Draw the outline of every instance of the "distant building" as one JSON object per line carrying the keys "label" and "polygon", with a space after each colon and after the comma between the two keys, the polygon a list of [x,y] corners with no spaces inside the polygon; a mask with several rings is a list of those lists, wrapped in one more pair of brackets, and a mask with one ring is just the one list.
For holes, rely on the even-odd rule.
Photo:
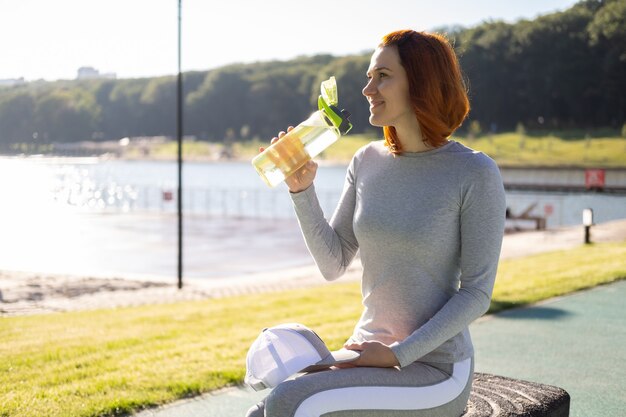
{"label": "distant building", "polygon": [[17,79],[0,79],[0,86],[11,86],[23,84],[25,83],[25,81],[23,77],[21,77]]}
{"label": "distant building", "polygon": [[101,78],[110,79],[115,79],[117,74],[113,73],[101,73],[96,69],[92,67],[82,67],[78,69],[76,79],[103,79]]}

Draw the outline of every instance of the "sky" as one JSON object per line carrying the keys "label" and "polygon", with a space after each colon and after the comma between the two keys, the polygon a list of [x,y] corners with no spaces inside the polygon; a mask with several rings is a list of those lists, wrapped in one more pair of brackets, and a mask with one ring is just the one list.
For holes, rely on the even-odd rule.
{"label": "sky", "polygon": [[[338,0],[331,1],[276,0],[182,0],[182,71],[206,70],[237,62],[245,63],[277,59],[286,60],[299,56],[326,53],[340,56],[372,50],[384,34],[399,29],[429,30],[446,25],[474,26],[488,20],[503,20],[510,23],[569,8],[577,1],[571,0]],[[39,80],[75,79],[79,67],[90,66],[103,73],[115,73],[118,78],[134,78],[176,74],[178,70],[178,0],[0,0],[0,80],[23,78],[27,81]]]}

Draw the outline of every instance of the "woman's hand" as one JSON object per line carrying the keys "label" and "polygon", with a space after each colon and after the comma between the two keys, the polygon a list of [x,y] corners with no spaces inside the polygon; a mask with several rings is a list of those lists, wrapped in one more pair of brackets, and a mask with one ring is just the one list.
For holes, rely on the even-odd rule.
{"label": "woman's hand", "polygon": [[[303,191],[309,187],[313,182],[316,175],[318,164],[311,160],[309,160],[297,171],[285,179],[285,180],[290,192],[295,193]],[[271,144],[273,144],[287,134],[282,130],[277,137],[272,138]],[[290,132],[293,128],[291,125],[286,132]],[[258,150],[262,152],[266,149],[262,147]]]}
{"label": "woman's hand", "polygon": [[392,367],[399,366],[399,362],[390,347],[382,343],[375,341],[370,342],[356,343],[352,343],[344,345],[345,349],[360,351],[361,353],[360,357],[355,361],[344,364],[335,365],[340,368],[345,368],[357,366],[370,367]]}

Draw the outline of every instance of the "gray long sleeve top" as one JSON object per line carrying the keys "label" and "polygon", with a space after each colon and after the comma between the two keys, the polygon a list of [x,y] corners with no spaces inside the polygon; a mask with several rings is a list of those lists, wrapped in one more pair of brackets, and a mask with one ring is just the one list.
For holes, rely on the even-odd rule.
{"label": "gray long sleeve top", "polygon": [[329,281],[342,275],[359,250],[363,269],[361,284],[364,310],[350,340],[359,342],[375,340],[390,345],[401,366],[405,366],[417,360],[450,363],[469,358],[474,353],[467,325],[488,310],[493,288],[503,235],[506,208],[503,185],[498,168],[492,159],[455,141],[430,151],[393,156],[380,140],[364,146],[356,153],[348,168],[344,188],[338,205],[330,221],[325,219],[313,186],[291,195],[306,244],[322,274]]}

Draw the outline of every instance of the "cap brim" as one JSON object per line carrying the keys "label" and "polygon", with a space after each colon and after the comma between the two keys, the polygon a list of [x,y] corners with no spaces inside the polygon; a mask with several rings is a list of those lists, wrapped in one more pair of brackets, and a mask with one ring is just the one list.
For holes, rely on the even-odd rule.
{"label": "cap brim", "polygon": [[319,361],[315,364],[307,367],[300,372],[312,372],[328,368],[335,365],[343,363],[348,363],[354,361],[360,357],[360,353],[359,351],[344,349],[339,349],[341,350],[331,352],[326,357]]}

